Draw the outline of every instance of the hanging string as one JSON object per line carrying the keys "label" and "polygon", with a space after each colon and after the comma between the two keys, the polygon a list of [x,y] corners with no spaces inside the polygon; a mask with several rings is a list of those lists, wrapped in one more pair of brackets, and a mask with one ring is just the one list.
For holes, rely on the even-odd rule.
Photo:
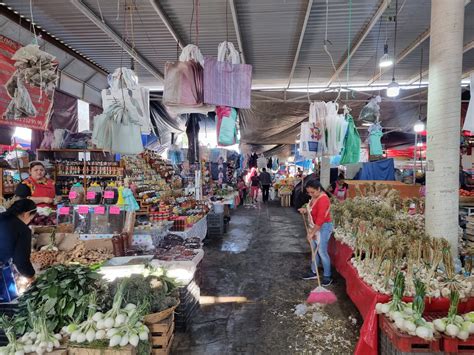
{"label": "hanging string", "polygon": [[[347,56],[348,60],[346,72],[346,83],[347,87],[349,87],[350,67],[350,63],[351,55],[350,57],[351,45],[351,41],[352,11],[352,0],[349,0],[349,10],[348,39],[348,54]],[[346,100],[348,100],[349,91],[346,91]]]}
{"label": "hanging string", "polygon": [[31,24],[33,31],[34,36],[34,40],[35,44],[38,44],[37,36],[35,26],[33,15],[33,6],[32,4],[33,0],[30,0],[29,4],[30,12]]}
{"label": "hanging string", "polygon": [[311,101],[309,91],[309,85],[311,74],[311,67],[308,67],[308,72],[309,70],[308,74],[307,83],[307,98],[309,103],[311,104]]}
{"label": "hanging string", "polygon": [[394,44],[394,61],[392,75],[392,81],[394,81],[395,80],[396,58],[397,53],[396,50],[397,37],[398,21],[398,0],[396,0],[395,19],[395,25]]}
{"label": "hanging string", "polygon": [[332,45],[328,38],[328,28],[329,8],[329,0],[326,0],[326,13],[325,30],[324,49],[325,51],[328,55],[330,59],[333,69],[336,74],[337,79],[339,84],[339,88],[337,97],[335,101],[336,103],[339,99],[341,94],[341,90],[342,86],[339,76],[337,72],[336,66],[332,56],[327,46],[328,43]]}
{"label": "hanging string", "polygon": [[100,2],[101,1],[97,0],[97,4],[99,11],[99,12],[101,19],[102,23],[105,23],[103,16],[102,10],[101,9]]}
{"label": "hanging string", "polygon": [[196,31],[196,46],[200,47],[199,46],[199,24],[200,20],[199,20],[200,0],[195,0],[196,2],[196,19],[195,23]]}
{"label": "hanging string", "polygon": [[422,78],[423,60],[423,48],[421,48],[420,69],[419,67],[419,85],[418,90],[419,88],[418,99],[418,110],[419,118],[421,121],[421,88]]}
{"label": "hanging string", "polygon": [[120,0],[117,0],[117,15],[116,19],[118,22],[120,15]]}
{"label": "hanging string", "polygon": [[230,41],[229,40],[229,36],[228,19],[228,0],[225,0],[226,8],[225,14],[226,26],[226,42]]}
{"label": "hanging string", "polygon": [[192,2],[192,11],[190,24],[189,29],[189,43],[193,43],[192,38],[192,27],[194,18],[195,6],[195,0],[191,0]]}
{"label": "hanging string", "polygon": [[[379,27],[376,44],[376,48],[375,59],[373,76],[375,77],[377,72],[377,68],[379,68],[379,70],[381,70],[378,64],[379,63],[379,59],[378,56],[380,39],[381,29],[383,22],[383,18],[381,18],[380,22]],[[376,81],[375,79],[374,84]]]}

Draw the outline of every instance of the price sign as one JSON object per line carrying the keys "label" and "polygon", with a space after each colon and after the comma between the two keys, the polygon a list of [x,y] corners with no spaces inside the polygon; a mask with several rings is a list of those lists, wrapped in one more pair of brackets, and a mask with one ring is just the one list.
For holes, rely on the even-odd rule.
{"label": "price sign", "polygon": [[116,206],[111,206],[109,210],[109,213],[112,215],[119,215],[120,213],[120,207]]}
{"label": "price sign", "polygon": [[96,195],[96,192],[92,191],[88,191],[86,195],[86,197],[88,200],[92,200],[95,199]]}
{"label": "price sign", "polygon": [[89,207],[87,206],[79,206],[78,209],[78,213],[81,214],[88,214],[89,212]]}
{"label": "price sign", "polygon": [[104,198],[114,198],[114,191],[112,191],[108,190],[110,191],[105,191],[104,194]]}
{"label": "price sign", "polygon": [[59,210],[59,214],[62,215],[68,215],[70,210],[70,208],[68,207],[61,207]]}
{"label": "price sign", "polygon": [[101,215],[105,214],[105,207],[103,206],[97,206],[99,207],[95,207],[94,212],[96,214]]}
{"label": "price sign", "polygon": [[69,199],[76,199],[78,196],[77,192],[75,191],[70,191],[69,194]]}

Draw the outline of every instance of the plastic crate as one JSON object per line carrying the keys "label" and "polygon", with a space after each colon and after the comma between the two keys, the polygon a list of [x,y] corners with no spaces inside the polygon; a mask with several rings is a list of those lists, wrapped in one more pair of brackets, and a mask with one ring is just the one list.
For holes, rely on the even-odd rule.
{"label": "plastic crate", "polygon": [[442,348],[445,353],[460,354],[474,354],[474,335],[470,336],[466,341],[461,340],[457,338],[453,338],[443,335],[442,342]]}
{"label": "plastic crate", "polygon": [[211,237],[221,236],[224,234],[225,230],[224,223],[222,226],[218,227],[208,227],[207,235]]}
{"label": "plastic crate", "polygon": [[432,354],[435,353],[441,353],[441,338],[436,338],[432,341],[428,341],[415,336],[411,336],[400,332],[392,322],[383,315],[379,315],[379,327],[381,331],[382,341],[384,335],[398,352],[393,352],[387,344],[385,344],[386,350],[392,352],[384,352],[382,347],[381,354],[428,353]]}
{"label": "plastic crate", "polygon": [[208,228],[211,227],[211,228],[215,227],[219,227],[223,226],[224,222],[224,213],[214,214],[210,213],[212,214],[208,214],[207,218],[207,222]]}

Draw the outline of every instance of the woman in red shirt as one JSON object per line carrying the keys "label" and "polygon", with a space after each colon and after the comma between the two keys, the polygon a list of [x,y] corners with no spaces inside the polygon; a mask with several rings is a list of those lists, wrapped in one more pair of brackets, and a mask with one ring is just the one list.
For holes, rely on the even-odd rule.
{"label": "woman in red shirt", "polygon": [[330,258],[328,252],[328,244],[333,230],[333,226],[330,211],[330,200],[325,191],[322,187],[319,181],[311,180],[306,183],[305,187],[307,192],[311,199],[306,208],[299,209],[299,212],[308,215],[309,229],[308,228],[307,241],[312,244],[315,251],[319,243],[318,253],[315,256],[315,260],[312,260],[311,267],[311,272],[302,279],[309,280],[316,279],[316,268],[321,262],[324,270],[322,284],[324,286],[328,286],[332,283]]}

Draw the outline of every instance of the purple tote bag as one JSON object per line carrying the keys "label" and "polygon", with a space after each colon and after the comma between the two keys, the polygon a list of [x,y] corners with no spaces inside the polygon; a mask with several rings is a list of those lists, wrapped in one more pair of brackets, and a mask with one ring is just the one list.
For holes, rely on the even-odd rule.
{"label": "purple tote bag", "polygon": [[209,104],[239,108],[244,109],[249,109],[251,104],[252,66],[247,64],[234,64],[224,61],[219,61],[211,57],[206,57],[204,63],[204,102]]}

